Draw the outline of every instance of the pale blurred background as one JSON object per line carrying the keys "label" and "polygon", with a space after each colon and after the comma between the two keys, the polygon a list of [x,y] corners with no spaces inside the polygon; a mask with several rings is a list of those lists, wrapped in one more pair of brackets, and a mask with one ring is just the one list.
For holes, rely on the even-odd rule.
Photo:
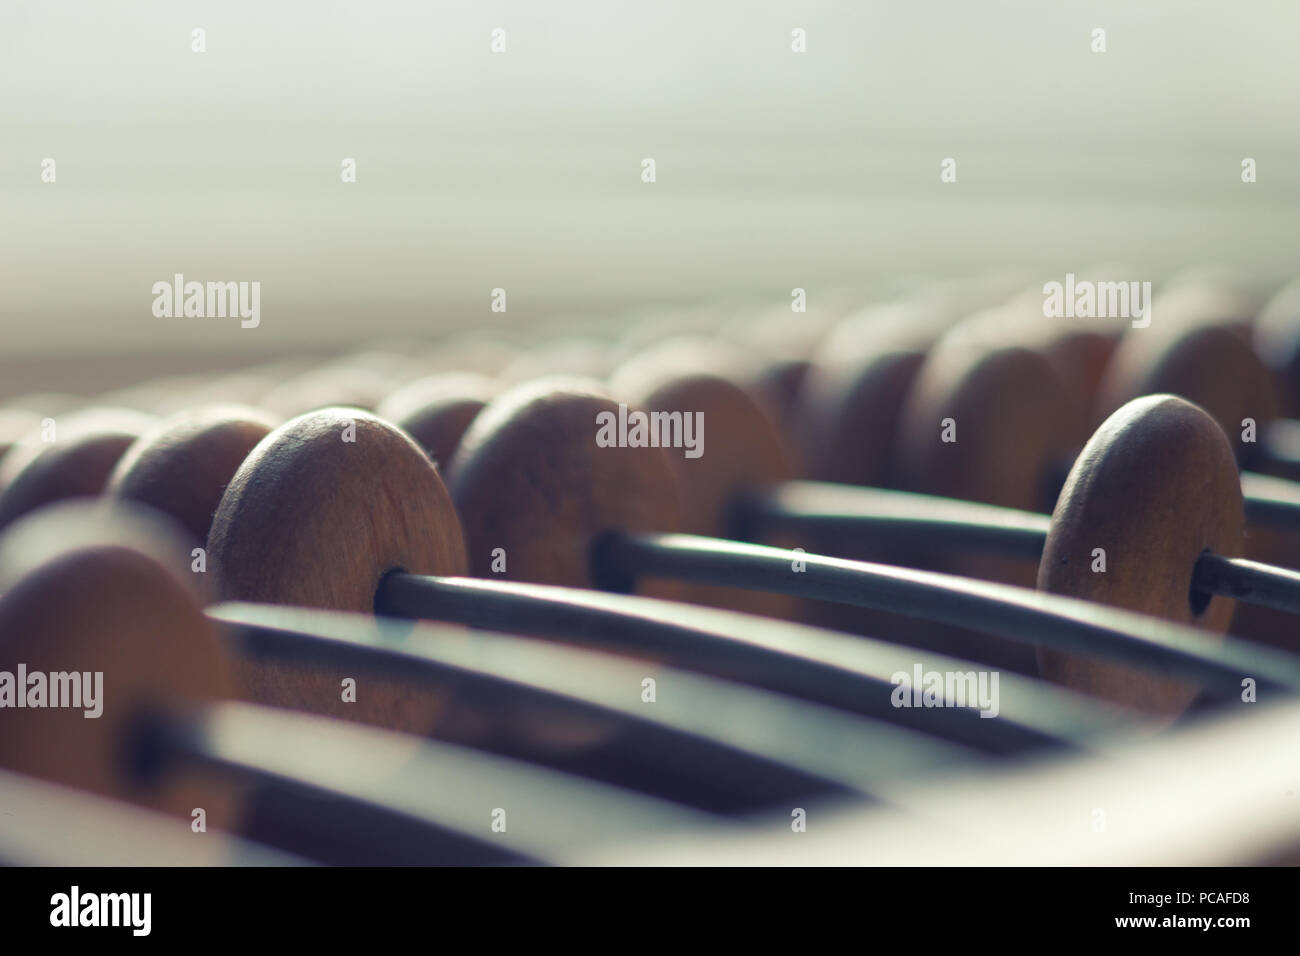
{"label": "pale blurred background", "polygon": [[[500,0],[351,2],[6,0],[0,7],[0,392],[101,389],[143,376],[243,364],[292,352],[331,352],[380,335],[431,335],[450,326],[521,329],[573,313],[601,323],[643,304],[785,299],[793,286],[807,288],[811,307],[829,289],[870,290],[903,274],[966,275],[1009,265],[1042,282],[1103,262],[1133,263],[1141,280],[1211,261],[1283,276],[1300,270],[1300,6],[1291,1],[911,2],[654,2]],[[150,286],[179,272],[193,280],[261,281],[261,327],[242,330],[237,320],[154,318]],[[507,289],[509,313],[489,311],[492,288]],[[1258,161],[1258,183],[1241,183],[1242,157]],[[957,159],[958,182],[940,183],[942,158]],[[340,182],[342,158],[356,158],[358,182]],[[657,183],[640,182],[642,158],[657,160]],[[41,183],[41,160],[57,160],[57,184]],[[489,52],[494,27],[506,29],[507,53]],[[807,31],[807,53],[791,53],[791,29]],[[1094,27],[1106,29],[1107,53],[1090,52]],[[207,52],[191,53],[193,28],[206,30]]]}

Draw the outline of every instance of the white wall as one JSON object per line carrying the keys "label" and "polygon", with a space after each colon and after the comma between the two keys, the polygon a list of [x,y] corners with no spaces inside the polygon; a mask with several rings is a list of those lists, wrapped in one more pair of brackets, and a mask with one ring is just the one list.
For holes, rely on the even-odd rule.
{"label": "white wall", "polygon": [[[1220,259],[1275,271],[1300,271],[1300,57],[1295,50],[1300,8],[1295,2],[936,2],[542,2],[313,2],[140,0],[113,4],[10,0],[0,5],[0,318],[7,355],[314,348],[450,323],[491,323],[489,289],[508,288],[511,323],[570,309],[603,315],[639,301],[770,294],[885,278],[903,269],[955,273],[1012,262],[1052,278],[1102,259],[1133,262],[1156,278],[1181,264]],[[149,286],[179,271],[194,279],[261,280],[263,319],[256,331],[229,322],[155,319]],[[506,27],[508,53],[489,54],[489,30]],[[358,159],[359,183],[339,183],[342,157]],[[958,183],[939,183],[939,160],[958,159]],[[1240,183],[1241,157],[1258,160],[1259,183]],[[643,156],[658,160],[658,183],[638,181]],[[807,29],[808,53],[790,53],[791,28]],[[1106,28],[1108,53],[1090,53],[1090,30]],[[58,183],[40,183],[40,161],[56,158]],[[208,52],[190,52],[190,30],[206,28]]]}

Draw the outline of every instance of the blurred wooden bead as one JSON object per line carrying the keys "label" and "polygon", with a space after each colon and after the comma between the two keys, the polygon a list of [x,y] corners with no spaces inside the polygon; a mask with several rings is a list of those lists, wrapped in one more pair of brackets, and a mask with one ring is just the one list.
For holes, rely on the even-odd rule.
{"label": "blurred wooden bead", "polygon": [[939,314],[921,302],[895,302],[866,309],[843,321],[831,332],[812,364],[800,398],[795,417],[809,475],[816,480],[881,487],[890,482],[900,415],[905,397],[931,346],[941,332]]}
{"label": "blurred wooden bead", "polygon": [[[1235,601],[1191,592],[1194,565],[1204,550],[1231,557],[1241,554],[1244,521],[1241,485],[1231,447],[1219,426],[1204,410],[1175,396],[1157,395],[1131,401],[1105,421],[1086,445],[1069,476],[1053,516],[1039,570],[1038,589],[1099,602],[1222,633],[1231,619]],[[1189,707],[1197,688],[1135,669],[1041,648],[1038,661],[1044,678],[1154,714],[1173,717]]]}
{"label": "blurred wooden bead", "polygon": [[376,410],[379,416],[401,427],[423,448],[440,470],[445,471],[465,432],[474,418],[499,389],[494,380],[479,374],[450,372],[427,376],[411,382],[389,395]]}
{"label": "blurred wooden bead", "polygon": [[[681,423],[680,434],[684,440],[689,433],[697,447],[668,448],[667,459],[676,477],[681,513],[681,530],[690,534],[732,538],[741,533],[733,510],[739,497],[749,489],[779,483],[795,477],[789,454],[777,423],[753,395],[741,386],[748,363],[732,357],[735,352],[707,339],[682,338],[668,341],[623,364],[610,377],[610,389],[617,398],[650,413],[662,413]],[[703,604],[770,616],[794,617],[799,602],[786,596],[687,583],[683,588],[683,598]]]}
{"label": "blurred wooden bead", "polygon": [[957,328],[945,335],[930,352],[909,393],[901,418],[897,475],[903,489],[1028,510],[1050,510],[1055,502],[1056,484],[1052,477],[1083,443],[1087,435],[1082,410],[1076,406],[1050,363],[1042,355],[987,335],[989,331]]}
{"label": "blurred wooden bead", "polygon": [[1136,397],[1152,394],[1171,394],[1180,396],[1208,411],[1231,441],[1240,462],[1249,462],[1259,445],[1242,441],[1246,418],[1254,421],[1256,435],[1279,414],[1279,398],[1270,370],[1261,363],[1251,345],[1236,330],[1212,321],[1162,322],[1159,312],[1149,328],[1131,330],[1120,343],[1105,373],[1093,418],[1099,422]]}
{"label": "blurred wooden bead", "polygon": [[85,675],[103,674],[95,707],[101,715],[87,719],[85,707],[4,709],[0,749],[1,766],[181,816],[188,826],[193,808],[202,808],[211,829],[230,828],[235,822],[237,792],[227,779],[191,769],[165,775],[154,785],[133,779],[124,758],[124,747],[134,721],[144,709],[182,710],[232,696],[231,662],[202,609],[202,576],[191,572],[191,546],[173,525],[151,512],[100,502],[62,502],[13,523],[0,538],[0,670],[15,673],[21,663],[31,673],[74,672],[81,675],[85,694]]}
{"label": "blurred wooden bead", "polygon": [[[664,449],[653,447],[600,446],[597,440],[602,415],[620,416],[620,407],[598,383],[564,376],[526,382],[498,395],[472,422],[451,465],[448,482],[464,527],[471,573],[477,576],[586,588],[598,585],[590,563],[593,545],[607,531],[670,532],[681,530],[676,478]],[[674,596],[678,589],[667,583],[638,582],[637,593]],[[498,556],[504,572],[493,568]]]}
{"label": "blurred wooden bead", "polygon": [[[1034,288],[1010,302],[1000,311],[1005,318],[1005,330],[1009,340],[1038,352],[1052,365],[1077,406],[1086,413],[1094,407],[1106,367],[1129,326],[1130,319],[1095,316],[1061,316],[1044,314],[1044,296],[1040,290]],[[1082,281],[1108,281],[1086,279]]]}
{"label": "blurred wooden bead", "polygon": [[143,503],[170,516],[200,542],[205,542],[224,490],[251,450],[279,423],[275,416],[257,409],[224,405],[180,412],[137,440],[119,461],[106,489],[109,494]]}
{"label": "blurred wooden bead", "polygon": [[103,492],[114,467],[130,445],[157,422],[154,417],[125,409],[95,407],[83,410],[43,423],[10,448],[0,467],[0,528],[49,502],[71,498],[97,496]]}

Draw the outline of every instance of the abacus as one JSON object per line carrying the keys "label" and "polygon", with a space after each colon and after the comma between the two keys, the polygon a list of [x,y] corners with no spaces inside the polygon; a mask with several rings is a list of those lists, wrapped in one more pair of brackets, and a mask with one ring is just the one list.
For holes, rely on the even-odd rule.
{"label": "abacus", "polygon": [[[5,831],[4,862],[327,864],[820,863],[1271,863],[1300,861],[1300,830],[1287,801],[1298,773],[1287,755],[1299,724],[1300,490],[1286,412],[1300,401],[1280,330],[1300,328],[1294,284],[1253,307],[1226,281],[1163,287],[1152,326],[1044,327],[1020,293],[990,304],[925,290],[854,308],[811,340],[738,344],[728,323],[665,330],[636,324],[514,348],[487,335],[452,335],[406,355],[377,344],[284,374],[283,366],[154,383],[97,397],[11,399],[0,414],[0,791],[35,828],[107,826],[141,838],[45,847]],[[1214,839],[1187,842],[1213,816]]]}

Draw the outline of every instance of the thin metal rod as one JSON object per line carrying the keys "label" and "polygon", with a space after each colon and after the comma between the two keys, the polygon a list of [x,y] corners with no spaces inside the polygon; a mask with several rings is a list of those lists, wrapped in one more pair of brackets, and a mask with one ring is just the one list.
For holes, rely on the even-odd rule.
{"label": "thin metal rod", "polygon": [[[705,823],[716,827],[720,821],[673,805],[564,774],[450,745],[423,741],[371,727],[251,704],[214,704],[188,718],[147,721],[139,726],[136,746],[152,747],[156,770],[179,760],[217,769],[270,789],[272,798],[263,794],[259,810],[274,817],[251,827],[255,838],[274,838],[294,844],[284,848],[322,853],[327,862],[407,864],[538,863],[561,849]],[[506,827],[493,829],[498,811],[504,811]]]}
{"label": "thin metal rod", "polygon": [[1050,523],[1050,516],[1007,508],[907,492],[806,481],[791,481],[745,495],[736,505],[738,519],[746,529],[802,532],[847,541],[878,541],[890,544],[971,551],[1039,561]]}
{"label": "thin metal rod", "polygon": [[1249,521],[1286,531],[1300,531],[1300,484],[1284,479],[1252,472],[1242,472],[1241,476],[1246,516]]}
{"label": "thin metal rod", "polygon": [[[977,758],[973,751],[907,730],[748,687],[616,656],[544,641],[433,624],[256,604],[231,603],[214,606],[208,613],[245,658],[333,665],[342,673],[398,676],[450,701],[457,719],[442,719],[434,731],[439,738],[562,769],[718,812],[746,811],[811,794],[868,793],[878,784],[961,765]],[[560,750],[549,743],[542,720],[590,734],[584,747]],[[660,693],[649,707],[642,697],[644,679],[652,673]],[[523,729],[519,716],[536,714]]]}
{"label": "thin metal rod", "polygon": [[[1050,524],[1050,516],[926,495],[808,482],[793,482],[747,497],[743,512],[761,527],[813,532],[829,530],[903,544],[1039,560]],[[1191,586],[1206,593],[1225,595],[1244,602],[1300,614],[1300,575],[1288,568],[1206,554],[1199,559]],[[1246,501],[1248,514],[1263,523],[1300,529],[1300,486],[1280,478],[1244,473],[1243,486],[1252,490]]]}
{"label": "thin metal rod", "polygon": [[[940,866],[1216,866],[1271,865],[1294,859],[1300,836],[1295,794],[1300,790],[1300,762],[1292,758],[1300,731],[1300,700],[1261,710],[1246,706],[1213,721],[1200,721],[1131,743],[1103,756],[1048,762],[1011,773],[980,773],[953,777],[942,786],[902,788],[889,803],[831,813],[794,842],[772,825],[762,825],[714,839],[706,832],[676,834],[572,859],[579,865],[614,865],[633,859],[643,866],[915,866],[917,861]],[[1105,808],[1106,833],[1069,822],[1073,809],[1086,793],[1087,806]]]}
{"label": "thin metal rod", "polygon": [[1295,614],[1300,614],[1300,572],[1243,559],[1226,558],[1206,552],[1199,558],[1195,569],[1194,582],[1196,588],[1207,593],[1221,595]]}
{"label": "thin metal rod", "polygon": [[1260,686],[1300,693],[1300,658],[1234,639],[1217,639],[1200,631],[1154,618],[1058,595],[949,575],[865,562],[829,558],[787,550],[686,535],[610,535],[599,560],[610,562],[624,575],[685,579],[713,585],[747,587],[895,612],[940,623],[982,629],[1033,645],[1102,658],[1197,683],[1221,697],[1237,697],[1244,677],[1254,678]]}
{"label": "thin metal rod", "polygon": [[312,861],[268,848],[229,834],[212,831],[199,838],[191,832],[188,820],[180,821],[175,817],[10,771],[0,769],[0,815],[5,819],[0,829],[0,866],[74,867],[145,866],[155,867],[206,866],[308,866]]}
{"label": "thin metal rod", "polygon": [[1010,673],[1000,673],[997,718],[985,718],[974,701],[948,691],[937,695],[943,705],[918,708],[894,704],[899,675],[908,681],[919,663],[928,671],[976,677],[983,668],[973,663],[884,642],[772,619],[641,597],[551,586],[397,573],[386,576],[376,596],[378,614],[446,621],[478,627],[502,629],[647,657],[688,670],[750,685],[917,730],[986,753],[1008,754],[1055,746],[1092,747],[1100,739],[1135,727],[1134,718],[1062,689]]}

